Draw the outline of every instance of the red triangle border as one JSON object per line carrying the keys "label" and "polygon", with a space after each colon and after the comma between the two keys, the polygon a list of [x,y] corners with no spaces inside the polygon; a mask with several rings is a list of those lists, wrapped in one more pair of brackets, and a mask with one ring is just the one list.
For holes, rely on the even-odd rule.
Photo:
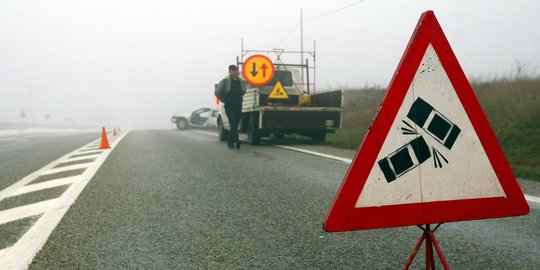
{"label": "red triangle border", "polygon": [[[326,231],[333,232],[437,223],[523,215],[529,213],[529,207],[482,109],[462,69],[433,12],[427,10],[421,16],[386,93],[379,111],[367,132],[331,207],[323,226]],[[374,164],[387,135],[381,136],[379,134],[388,134],[390,129],[429,44],[432,45],[473,126],[507,197],[486,198],[417,203],[374,207],[354,208],[372,167],[364,164]]]}

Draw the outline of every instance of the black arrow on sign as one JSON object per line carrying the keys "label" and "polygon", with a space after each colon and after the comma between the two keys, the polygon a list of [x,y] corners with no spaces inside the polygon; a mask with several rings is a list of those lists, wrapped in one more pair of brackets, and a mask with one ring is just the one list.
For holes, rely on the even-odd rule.
{"label": "black arrow on sign", "polygon": [[257,76],[258,72],[256,69],[256,62],[253,62],[252,65],[252,69],[251,73],[253,77]]}

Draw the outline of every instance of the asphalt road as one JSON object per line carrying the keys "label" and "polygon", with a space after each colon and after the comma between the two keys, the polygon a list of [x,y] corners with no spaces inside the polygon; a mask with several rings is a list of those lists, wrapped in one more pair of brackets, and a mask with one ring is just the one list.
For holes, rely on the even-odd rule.
{"label": "asphalt road", "polygon": [[58,133],[18,136],[0,137],[0,191],[22,178],[46,165],[56,159],[92,140],[100,136],[92,133],[64,133],[58,132]]}
{"label": "asphalt road", "polygon": [[[280,148],[268,144],[259,146],[242,145],[242,150],[230,150],[214,136],[194,131],[151,130],[147,131],[131,131],[114,150],[56,228],[31,265],[30,269],[315,269],[401,269],[421,234],[417,227],[409,227],[328,234],[322,228],[322,223],[349,164]],[[436,235],[452,269],[540,269],[540,204],[530,203],[531,213],[527,216],[510,218],[443,224]],[[2,178],[0,184],[5,186],[60,156],[95,139],[94,134],[47,139],[36,139],[36,143],[23,143],[19,146],[0,141],[0,167]],[[423,253],[419,253],[411,269],[422,269],[424,265]],[[312,146],[310,150],[329,151],[333,154],[347,154],[340,150],[324,149]],[[16,163],[4,155],[19,155]],[[526,182],[534,190],[540,183]]]}

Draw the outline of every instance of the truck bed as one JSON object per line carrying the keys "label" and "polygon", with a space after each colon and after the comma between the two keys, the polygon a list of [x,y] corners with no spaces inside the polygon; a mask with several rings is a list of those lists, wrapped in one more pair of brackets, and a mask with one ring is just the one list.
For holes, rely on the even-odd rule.
{"label": "truck bed", "polygon": [[[266,95],[259,92],[258,88],[248,89],[244,97],[242,113],[258,113],[258,125],[260,129],[325,129],[331,132],[341,127],[342,106],[343,96],[342,91],[335,91],[316,94],[310,96],[311,100],[310,104],[301,106],[296,104],[292,105],[288,104],[270,103]],[[299,96],[291,95],[289,100],[298,100]]]}

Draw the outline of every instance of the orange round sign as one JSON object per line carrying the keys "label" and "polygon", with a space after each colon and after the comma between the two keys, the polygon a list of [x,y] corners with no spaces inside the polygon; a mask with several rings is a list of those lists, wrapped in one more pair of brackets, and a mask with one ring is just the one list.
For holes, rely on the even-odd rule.
{"label": "orange round sign", "polygon": [[242,69],[242,73],[245,80],[249,83],[254,86],[261,86],[266,84],[271,81],[274,75],[274,66],[271,60],[267,57],[263,55],[252,55],[243,62]]}

